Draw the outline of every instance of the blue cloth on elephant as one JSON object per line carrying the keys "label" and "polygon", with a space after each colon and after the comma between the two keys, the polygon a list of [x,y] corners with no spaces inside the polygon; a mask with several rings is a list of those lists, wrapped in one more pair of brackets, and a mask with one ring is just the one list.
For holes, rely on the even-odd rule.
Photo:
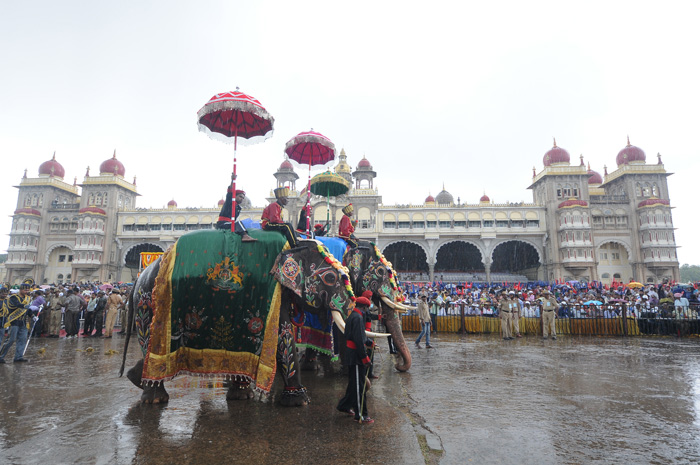
{"label": "blue cloth on elephant", "polygon": [[286,241],[281,234],[252,229],[248,233],[259,241],[252,247],[243,248],[240,236],[225,230],[207,230],[191,232],[183,236],[164,254],[153,293],[154,311],[142,378],[147,383],[165,381],[181,373],[202,376],[255,382],[258,392],[269,392],[275,374],[281,286],[269,272]]}

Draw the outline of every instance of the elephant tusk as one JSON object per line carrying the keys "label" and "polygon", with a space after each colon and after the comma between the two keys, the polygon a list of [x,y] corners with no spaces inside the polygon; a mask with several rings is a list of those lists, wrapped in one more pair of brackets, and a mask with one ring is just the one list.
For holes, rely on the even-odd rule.
{"label": "elephant tusk", "polygon": [[366,331],[366,335],[369,337],[388,337],[392,335],[389,333],[375,333],[370,331]]}
{"label": "elephant tusk", "polygon": [[333,319],[335,323],[341,331],[341,332],[345,333],[345,324],[343,319],[339,312],[335,311],[331,311]]}
{"label": "elephant tusk", "polygon": [[409,312],[408,311],[408,309],[404,306],[392,301],[385,296],[381,296],[382,301],[391,308],[395,311],[405,313]]}

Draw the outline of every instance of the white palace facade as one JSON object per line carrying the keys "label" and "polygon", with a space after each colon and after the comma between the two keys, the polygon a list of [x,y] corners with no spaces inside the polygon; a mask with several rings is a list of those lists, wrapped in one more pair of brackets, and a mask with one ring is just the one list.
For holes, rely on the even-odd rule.
{"label": "white palace facade", "polygon": [[[417,205],[384,205],[374,182],[377,175],[368,159],[362,158],[353,171],[343,149],[334,170],[352,184],[348,194],[329,199],[312,195],[313,223],[331,221],[334,232],[347,202],[355,205],[356,236],[374,241],[406,281],[545,281],[568,280],[613,282],[680,280],[667,176],[660,154],[656,163],[647,163],[644,151],[628,143],[616,156],[617,170],[601,175],[580,162],[572,164],[568,152],[556,144],[544,154],[542,170],[533,169],[530,185],[533,201],[516,203],[496,203],[485,194],[477,203],[464,203],[445,190]],[[19,182],[17,206],[14,212],[6,265],[7,281],[14,284],[29,276],[39,283],[90,281],[132,281],[137,276],[139,252],[164,251],[187,231],[214,228],[222,202],[209,208],[180,208],[173,199],[165,208],[137,208],[137,185],[125,179],[125,168],[115,155],[101,163],[98,175],[85,174],[82,182],[65,183],[65,169],[54,157],[40,165],[36,178],[25,174]],[[276,181],[270,187],[289,186],[291,193],[284,215],[295,223],[306,200],[306,188],[297,189],[298,176],[289,161],[285,159],[274,174]],[[259,220],[264,206],[252,206],[247,199],[241,217]]]}

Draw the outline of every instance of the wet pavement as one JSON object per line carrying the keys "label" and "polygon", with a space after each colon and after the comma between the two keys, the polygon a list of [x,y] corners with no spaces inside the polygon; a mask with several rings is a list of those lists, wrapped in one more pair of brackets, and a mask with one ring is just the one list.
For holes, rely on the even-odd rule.
{"label": "wet pavement", "polygon": [[[163,463],[204,464],[227,463],[341,463],[454,464],[472,463],[567,464],[596,463],[700,463],[700,339],[563,337],[555,341],[530,337],[508,342],[492,336],[439,335],[435,349],[412,349],[413,365],[408,373],[396,373],[386,351],[374,359],[381,374],[368,397],[370,413],[378,422],[360,426],[333,409],[346,388],[343,376],[304,372],[303,378],[313,402],[305,408],[282,408],[274,402],[225,401],[225,388],[192,387],[192,380],[184,376],[169,384],[170,402],[163,406],[140,406],[140,390],[118,375],[124,339],[33,339],[27,354],[31,363],[0,365],[0,463],[158,464]],[[133,343],[128,350],[127,368],[140,357],[140,351]]]}

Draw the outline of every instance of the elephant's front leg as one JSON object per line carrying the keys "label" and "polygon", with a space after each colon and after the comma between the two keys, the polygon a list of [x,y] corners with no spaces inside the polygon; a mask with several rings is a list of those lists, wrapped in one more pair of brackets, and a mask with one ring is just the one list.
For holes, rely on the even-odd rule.
{"label": "elephant's front leg", "polygon": [[281,404],[285,406],[300,406],[307,405],[310,401],[305,388],[301,385],[299,359],[296,351],[294,333],[294,328],[290,320],[288,312],[283,304],[280,314],[280,325],[278,343],[277,359],[278,367],[280,367],[284,383],[284,389],[281,398]]}

